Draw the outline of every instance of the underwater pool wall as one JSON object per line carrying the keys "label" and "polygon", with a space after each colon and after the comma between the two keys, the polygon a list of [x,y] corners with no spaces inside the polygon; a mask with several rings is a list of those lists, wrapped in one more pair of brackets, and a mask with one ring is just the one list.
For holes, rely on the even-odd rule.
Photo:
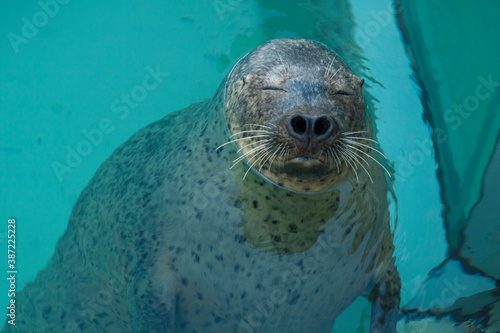
{"label": "underwater pool wall", "polygon": [[[419,1],[397,0],[399,24],[423,92],[422,100],[426,109],[425,118],[432,128],[442,198],[445,208],[443,213],[450,249],[449,253],[451,260],[458,260],[466,273],[490,277],[497,288],[462,301],[470,307],[480,311],[488,324],[500,325],[499,283],[500,273],[500,162],[499,134],[500,130],[500,69],[498,58],[500,47],[498,41],[500,2],[482,0],[473,2],[447,0],[436,2],[425,0]],[[476,288],[470,285],[463,288]]]}

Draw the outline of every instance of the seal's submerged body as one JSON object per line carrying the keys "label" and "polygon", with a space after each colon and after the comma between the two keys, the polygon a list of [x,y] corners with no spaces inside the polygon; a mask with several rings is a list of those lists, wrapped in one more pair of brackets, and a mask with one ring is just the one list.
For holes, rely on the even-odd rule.
{"label": "seal's submerged body", "polygon": [[318,42],[298,39],[279,39],[264,44],[241,59],[211,99],[167,116],[141,130],[115,151],[99,169],[76,203],[66,232],[59,242],[51,263],[17,296],[17,326],[6,325],[7,331],[38,332],[330,332],[336,317],[360,295],[372,296],[372,331],[394,332],[399,300],[399,277],[391,259],[393,249],[388,217],[385,176],[372,141],[361,88],[362,83],[334,53]]}

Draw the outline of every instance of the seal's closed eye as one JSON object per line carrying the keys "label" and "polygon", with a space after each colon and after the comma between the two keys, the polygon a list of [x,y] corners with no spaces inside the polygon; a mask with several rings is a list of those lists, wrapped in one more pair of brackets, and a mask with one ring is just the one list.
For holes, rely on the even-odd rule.
{"label": "seal's closed eye", "polygon": [[276,86],[265,86],[260,89],[264,91],[266,90],[270,90],[281,91],[287,92],[288,91],[280,87]]}
{"label": "seal's closed eye", "polygon": [[354,93],[344,90],[339,90],[335,92],[335,95],[339,95],[352,96],[354,95]]}

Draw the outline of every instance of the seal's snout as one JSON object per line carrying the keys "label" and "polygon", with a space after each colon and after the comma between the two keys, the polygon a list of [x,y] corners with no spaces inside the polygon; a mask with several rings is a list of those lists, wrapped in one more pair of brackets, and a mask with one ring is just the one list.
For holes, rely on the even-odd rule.
{"label": "seal's snout", "polygon": [[292,137],[299,141],[303,146],[312,149],[317,145],[329,139],[338,129],[335,121],[331,117],[324,115],[316,117],[300,114],[294,114],[289,118],[288,129]]}

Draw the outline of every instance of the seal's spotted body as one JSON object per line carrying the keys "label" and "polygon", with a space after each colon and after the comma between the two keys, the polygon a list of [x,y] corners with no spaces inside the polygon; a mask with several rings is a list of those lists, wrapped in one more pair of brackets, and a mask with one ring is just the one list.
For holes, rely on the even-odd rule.
{"label": "seal's spotted body", "polygon": [[[225,81],[211,99],[170,115],[138,132],[119,148],[99,169],[75,205],[68,229],[59,242],[56,253],[48,267],[18,295],[18,330],[31,332],[330,332],[336,317],[360,295],[371,296],[374,305],[372,309],[372,330],[394,331],[399,296],[399,278],[391,260],[393,245],[388,220],[385,178],[381,170],[371,167],[371,182],[367,174],[356,175],[345,165],[330,179],[324,170],[322,182],[295,174],[289,178],[283,154],[280,165],[268,167],[262,174],[283,183],[277,185],[262,176],[258,171],[246,173],[248,167],[239,162],[230,170],[231,162],[240,155],[241,141],[215,149],[236,131],[237,113],[247,112],[256,124],[262,125],[267,113],[258,107],[263,104],[256,92],[254,97],[237,86],[241,75],[255,66],[252,57],[239,63],[229,77],[227,87]],[[300,44],[302,54],[309,46],[312,59],[320,44],[310,41],[285,39],[268,43],[289,68],[270,68],[272,84],[284,84],[299,72],[300,61],[293,67],[293,55]],[[358,86],[353,100],[332,105],[340,118],[339,124],[353,131],[366,126],[364,116],[358,114],[341,116],[362,101]],[[321,106],[320,99],[313,96],[315,88],[305,87],[302,101]],[[347,70],[335,84],[351,87],[356,78]],[[233,102],[246,96],[251,100],[239,110]],[[272,104],[273,92],[265,91],[262,98]],[[258,75],[244,83],[249,88],[260,79]],[[277,83],[273,75],[283,78],[281,70],[291,76]],[[286,110],[286,101],[272,110]],[[231,95],[235,88],[240,89],[238,97]]]}

